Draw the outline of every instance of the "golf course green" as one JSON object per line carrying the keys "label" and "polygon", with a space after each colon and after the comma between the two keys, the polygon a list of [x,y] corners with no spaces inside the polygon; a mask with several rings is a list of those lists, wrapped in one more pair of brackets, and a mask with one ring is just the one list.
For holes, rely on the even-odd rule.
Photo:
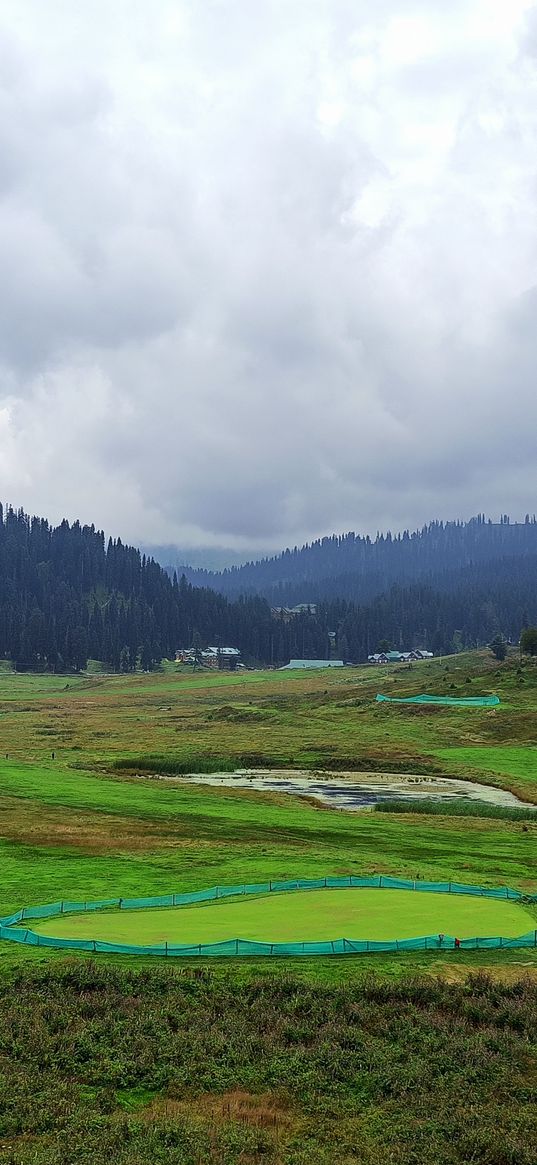
{"label": "golf course green", "polygon": [[344,937],[353,940],[389,941],[414,938],[441,933],[460,938],[487,937],[518,937],[536,928],[536,919],[525,908],[513,902],[443,893],[353,888],[341,890],[298,891],[216,901],[200,905],[132,910],[115,910],[58,916],[35,924],[31,928],[37,933],[62,939],[85,939],[142,946],[166,942],[178,944],[208,944],[237,938],[271,943],[333,940]]}

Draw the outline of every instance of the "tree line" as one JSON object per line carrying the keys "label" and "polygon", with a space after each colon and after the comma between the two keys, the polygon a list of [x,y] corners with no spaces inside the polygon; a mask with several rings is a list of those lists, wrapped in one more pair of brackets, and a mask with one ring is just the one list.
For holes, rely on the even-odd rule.
{"label": "tree line", "polygon": [[63,521],[55,528],[44,519],[0,506],[0,657],[10,659],[18,670],[55,671],[84,668],[88,659],[101,660],[107,668],[120,671],[152,670],[165,658],[173,658],[176,649],[195,644],[238,647],[246,664],[280,665],[292,658],[328,658],[330,654],[351,662],[362,662],[385,640],[398,649],[421,647],[440,653],[487,644],[498,635],[516,643],[521,629],[537,625],[537,555],[522,554],[433,571],[425,580],[406,585],[392,585],[366,603],[344,595],[320,601],[316,610],[289,617],[284,611],[277,615],[263,596],[249,594],[231,598],[168,573],[150,557],[116,539],[107,539],[94,527]]}
{"label": "tree line", "polygon": [[103,533],[90,526],[64,521],[54,528],[44,519],[0,506],[0,657],[10,659],[18,670],[58,670],[85,668],[88,658],[99,660],[113,670],[153,669],[164,658],[173,658],[176,648],[191,645],[196,635],[203,644],[238,646],[246,661],[276,663],[296,655],[324,656],[327,652],[327,637],[321,621],[306,616],[280,627],[276,625],[266,601],[253,595],[231,601],[211,589],[194,587],[183,578],[171,577],[150,557],[117,539],[105,541]]}
{"label": "tree line", "polygon": [[260,594],[275,606],[344,598],[363,604],[388,590],[392,585],[409,586],[418,581],[440,586],[440,577],[447,576],[447,589],[454,590],[454,584],[450,577],[456,571],[475,568],[481,564],[511,557],[537,556],[537,522],[534,516],[526,515],[524,523],[511,522],[506,514],[496,523],[481,514],[468,522],[433,521],[419,530],[399,533],[379,533],[374,539],[351,532],[322,538],[300,548],[288,549],[276,556],[218,572],[183,569],[187,578],[196,585],[208,586],[231,597],[248,593]]}

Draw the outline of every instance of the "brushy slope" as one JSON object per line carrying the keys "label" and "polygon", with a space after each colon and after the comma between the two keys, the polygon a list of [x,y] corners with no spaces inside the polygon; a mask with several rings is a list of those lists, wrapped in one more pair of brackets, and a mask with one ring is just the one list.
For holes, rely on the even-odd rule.
{"label": "brushy slope", "polygon": [[358,1160],[364,1165],[411,1165],[431,1160],[440,1165],[535,1163],[534,1079],[537,1068],[537,986],[522,981],[507,989],[480,976],[461,987],[421,979],[393,986],[372,979],[360,985],[335,988],[309,987],[289,977],[278,981],[268,977],[240,985],[208,973],[132,972],[88,964],[40,970],[0,982],[0,1067],[10,1085],[3,1095],[0,1149],[1,1165],[88,1165],[108,1160],[118,1165],[312,1165],[334,1165]]}

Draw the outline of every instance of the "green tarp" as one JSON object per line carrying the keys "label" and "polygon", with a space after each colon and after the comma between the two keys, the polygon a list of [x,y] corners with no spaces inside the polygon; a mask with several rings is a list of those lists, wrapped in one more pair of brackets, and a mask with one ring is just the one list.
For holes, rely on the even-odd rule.
{"label": "green tarp", "polygon": [[[291,881],[275,881],[231,887],[217,887],[188,893],[173,893],[156,897],[118,898],[94,902],[64,901],[46,905],[25,907],[8,917],[0,919],[0,938],[31,946],[92,952],[172,957],[271,956],[310,956],[455,949],[456,941],[452,936],[426,936],[413,939],[379,942],[339,938],[327,942],[265,943],[239,939],[233,939],[218,943],[182,946],[165,943],[153,946],[115,944],[89,939],[61,939],[38,934],[24,924],[34,919],[52,918],[64,914],[92,912],[101,909],[129,910],[175,906],[245,895],[289,892],[303,890],[359,888],[396,889],[475,896],[496,899],[537,902],[537,896],[531,897],[509,887],[487,888],[464,883],[412,881],[390,878],[383,875],[372,877],[350,876]],[[537,948],[537,929],[515,938],[491,937],[461,939],[458,945],[462,950]]]}
{"label": "green tarp", "polygon": [[453,706],[469,708],[492,707],[499,705],[500,701],[499,697],[494,695],[475,697],[461,698],[431,695],[426,694],[403,698],[391,697],[380,694],[376,694],[376,702],[388,702],[400,704],[425,705],[434,705]]}

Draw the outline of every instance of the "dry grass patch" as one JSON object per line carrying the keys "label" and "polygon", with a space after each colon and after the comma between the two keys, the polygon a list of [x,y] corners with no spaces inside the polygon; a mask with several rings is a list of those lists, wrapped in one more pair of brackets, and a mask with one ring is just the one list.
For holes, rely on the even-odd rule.
{"label": "dry grass patch", "polygon": [[509,985],[519,983],[524,980],[533,982],[537,981],[537,962],[521,960],[501,965],[468,965],[444,962],[435,962],[434,967],[428,977],[434,980],[440,980],[445,983],[456,985],[467,983],[477,975],[483,975],[495,982]]}
{"label": "dry grass patch", "polygon": [[185,1099],[157,1098],[144,1108],[141,1114],[146,1121],[158,1123],[165,1121],[173,1124],[174,1120],[180,1120],[187,1116],[201,1118],[208,1126],[219,1127],[230,1122],[244,1124],[254,1129],[272,1131],[281,1137],[295,1132],[299,1125],[300,1120],[292,1109],[288,1098],[282,1094],[274,1092],[253,1093],[243,1089],[236,1088],[219,1095],[210,1093]]}
{"label": "dry grass patch", "polygon": [[198,849],[208,843],[182,836],[179,831],[160,821],[144,820],[107,813],[97,814],[85,811],[44,805],[8,797],[0,797],[0,808],[3,839],[25,845],[48,848],[71,848],[94,856],[108,854],[153,852],[173,848],[194,846]]}

